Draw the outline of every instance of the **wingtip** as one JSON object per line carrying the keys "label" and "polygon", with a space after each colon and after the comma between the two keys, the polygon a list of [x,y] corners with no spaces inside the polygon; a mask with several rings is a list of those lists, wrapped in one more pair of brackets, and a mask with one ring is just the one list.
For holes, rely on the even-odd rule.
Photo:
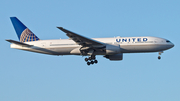
{"label": "wingtip", "polygon": [[59,29],[63,29],[63,27],[56,27]]}

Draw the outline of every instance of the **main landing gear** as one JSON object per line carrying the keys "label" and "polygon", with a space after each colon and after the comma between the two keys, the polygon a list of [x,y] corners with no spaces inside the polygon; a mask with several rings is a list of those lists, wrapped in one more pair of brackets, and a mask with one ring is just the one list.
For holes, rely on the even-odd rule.
{"label": "main landing gear", "polygon": [[99,62],[97,61],[95,56],[91,56],[87,58],[85,58],[85,62],[86,61],[88,66],[91,64],[95,64],[93,63],[97,64]]}
{"label": "main landing gear", "polygon": [[163,51],[159,52],[158,60],[159,59],[160,61],[161,57],[160,55],[164,52]]}

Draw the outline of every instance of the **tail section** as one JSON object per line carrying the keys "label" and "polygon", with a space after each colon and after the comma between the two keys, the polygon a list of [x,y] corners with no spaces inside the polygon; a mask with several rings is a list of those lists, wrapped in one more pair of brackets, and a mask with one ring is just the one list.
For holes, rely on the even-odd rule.
{"label": "tail section", "polygon": [[20,20],[15,17],[10,17],[12,23],[16,32],[20,42],[27,42],[40,40],[37,36],[26,27]]}

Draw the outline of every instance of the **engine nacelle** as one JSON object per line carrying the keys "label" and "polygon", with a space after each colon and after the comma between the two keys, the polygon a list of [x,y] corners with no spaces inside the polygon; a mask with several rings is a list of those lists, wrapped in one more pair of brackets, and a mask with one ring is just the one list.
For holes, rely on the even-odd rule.
{"label": "engine nacelle", "polygon": [[121,49],[120,51],[120,45],[106,45],[106,54],[110,55],[115,54],[116,54],[120,53]]}
{"label": "engine nacelle", "polygon": [[120,54],[110,55],[105,55],[104,57],[110,60],[122,60],[123,58],[123,54],[121,52]]}

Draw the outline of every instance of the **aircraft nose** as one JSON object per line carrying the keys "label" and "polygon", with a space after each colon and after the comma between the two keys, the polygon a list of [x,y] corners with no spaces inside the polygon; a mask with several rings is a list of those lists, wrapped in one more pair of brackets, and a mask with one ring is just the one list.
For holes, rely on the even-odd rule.
{"label": "aircraft nose", "polygon": [[168,46],[169,49],[174,47],[174,44],[172,43],[171,42]]}
{"label": "aircraft nose", "polygon": [[171,48],[175,46],[173,45],[175,44],[171,43]]}

